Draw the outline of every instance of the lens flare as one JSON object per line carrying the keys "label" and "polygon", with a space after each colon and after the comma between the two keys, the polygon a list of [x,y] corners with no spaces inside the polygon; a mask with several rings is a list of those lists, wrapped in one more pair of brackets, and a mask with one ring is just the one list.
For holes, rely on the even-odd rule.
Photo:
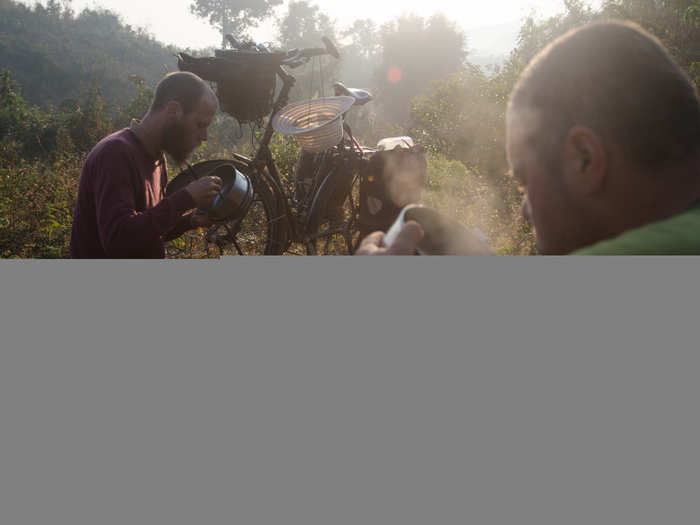
{"label": "lens flare", "polygon": [[387,81],[391,84],[396,84],[400,82],[403,78],[403,74],[402,70],[398,67],[391,67],[387,73]]}

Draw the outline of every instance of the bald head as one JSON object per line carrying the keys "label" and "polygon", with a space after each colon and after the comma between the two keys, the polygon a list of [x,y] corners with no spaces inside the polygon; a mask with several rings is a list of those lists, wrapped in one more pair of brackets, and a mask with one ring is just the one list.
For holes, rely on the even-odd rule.
{"label": "bald head", "polygon": [[696,161],[700,155],[700,105],[696,88],[657,39],[635,24],[623,22],[600,22],[571,31],[550,44],[528,65],[511,95],[510,109],[535,111],[541,117],[539,146],[540,154],[554,164],[569,130],[576,125],[585,125],[621,149],[627,159],[643,170],[656,173],[661,169]]}
{"label": "bald head", "polygon": [[185,115],[190,113],[195,110],[203,98],[208,98],[216,104],[217,98],[207,83],[195,74],[188,72],[175,72],[167,75],[161,80],[156,89],[153,101],[151,105],[150,111],[154,113],[163,110],[169,102],[174,101],[179,103]]}

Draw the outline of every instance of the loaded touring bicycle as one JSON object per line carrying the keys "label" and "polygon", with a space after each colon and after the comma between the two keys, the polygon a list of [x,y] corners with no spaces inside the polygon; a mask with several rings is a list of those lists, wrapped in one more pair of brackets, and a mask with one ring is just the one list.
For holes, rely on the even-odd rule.
{"label": "loaded touring bicycle", "polygon": [[[404,205],[418,200],[426,177],[426,163],[420,146],[415,146],[410,138],[385,139],[374,149],[362,147],[342,118],[352,107],[366,104],[374,98],[369,91],[349,88],[339,82],[334,83],[335,96],[288,104],[290,92],[296,81],[288,71],[306,64],[314,57],[329,55],[337,59],[341,56],[329,38],[323,38],[324,47],[275,52],[260,44],[242,43],[228,35],[232,49],[217,50],[214,57],[195,58],[183,53],[178,54],[178,67],[215,84],[221,110],[232,116],[241,124],[262,122],[265,116],[269,116],[255,154],[252,158],[237,154],[232,158],[209,160],[188,167],[169,183],[166,194],[170,195],[198,177],[215,174],[224,181],[223,189],[207,212],[219,219],[205,236],[206,240],[217,245],[221,254],[257,255],[308,254],[353,254],[363,236],[378,229],[386,230]],[[293,189],[289,191],[275,163],[269,146],[275,131],[296,138],[302,148],[294,174]],[[283,83],[275,99],[277,79]],[[392,191],[392,186],[403,191]]]}

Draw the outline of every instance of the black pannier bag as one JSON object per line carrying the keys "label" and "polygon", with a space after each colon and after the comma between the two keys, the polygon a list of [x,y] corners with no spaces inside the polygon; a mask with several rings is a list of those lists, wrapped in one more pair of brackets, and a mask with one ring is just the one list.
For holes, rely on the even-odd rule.
{"label": "black pannier bag", "polygon": [[427,162],[422,147],[418,145],[408,148],[400,147],[390,150],[377,152],[371,158],[367,169],[362,175],[360,185],[360,233],[362,238],[375,231],[387,231],[396,219],[403,207],[420,201],[427,179]]}
{"label": "black pannier bag", "polygon": [[216,83],[216,90],[221,106],[221,110],[235,118],[241,124],[258,121],[272,112],[276,83],[276,72],[280,59],[277,53],[263,54],[239,52],[223,50],[217,52],[215,57],[196,58],[182,53],[178,56],[178,66],[181,71],[189,71],[203,79]]}

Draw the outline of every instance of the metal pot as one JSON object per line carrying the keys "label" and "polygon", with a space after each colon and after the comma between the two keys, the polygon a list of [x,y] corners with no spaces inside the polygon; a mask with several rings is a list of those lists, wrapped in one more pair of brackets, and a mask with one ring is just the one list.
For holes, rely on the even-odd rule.
{"label": "metal pot", "polygon": [[242,219],[248,211],[254,199],[254,192],[252,184],[249,178],[238,170],[231,164],[226,164],[218,167],[211,175],[220,177],[224,183],[223,187],[210,206],[202,209],[200,209],[209,215],[219,219],[234,220]]}

